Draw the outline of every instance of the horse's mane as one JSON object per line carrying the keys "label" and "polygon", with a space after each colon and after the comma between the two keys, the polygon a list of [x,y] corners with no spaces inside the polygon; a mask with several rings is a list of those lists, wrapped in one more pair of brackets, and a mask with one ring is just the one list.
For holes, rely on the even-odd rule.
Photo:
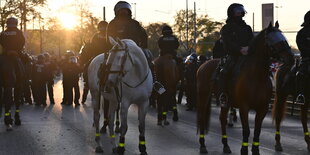
{"label": "horse's mane", "polygon": [[250,41],[249,50],[250,55],[254,54],[259,48],[257,48],[261,42],[262,40],[265,36],[266,29],[263,30],[256,36]]}

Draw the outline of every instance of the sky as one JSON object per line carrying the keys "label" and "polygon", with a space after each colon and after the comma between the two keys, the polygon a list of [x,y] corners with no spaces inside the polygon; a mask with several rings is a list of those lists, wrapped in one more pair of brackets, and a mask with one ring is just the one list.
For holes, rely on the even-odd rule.
{"label": "sky", "polygon": [[[196,4],[197,14],[208,14],[214,21],[222,21],[224,22],[227,17],[227,9],[230,4],[235,3],[239,3],[243,4],[247,12],[247,13],[244,19],[253,29],[253,12],[254,14],[254,30],[259,32],[262,28],[261,20],[262,20],[261,4],[266,3],[274,3],[275,7],[274,12],[274,19],[279,21],[281,31],[298,31],[303,21],[304,14],[310,10],[309,6],[310,0],[233,0],[188,0],[188,9],[194,9],[194,1]],[[186,0],[127,0],[132,6],[133,17],[136,13],[136,19],[145,25],[156,22],[162,22],[172,24],[174,23],[174,16],[178,10],[185,9],[186,7]],[[68,20],[76,20],[79,18],[70,12],[75,12],[71,9],[66,9],[68,5],[79,2],[78,1],[86,3],[94,15],[103,19],[103,6],[106,6],[106,18],[108,22],[114,18],[114,13],[113,9],[118,0],[48,0],[49,15],[55,15],[64,17]],[[285,35],[293,46],[295,46],[295,39],[296,33],[285,33]]]}

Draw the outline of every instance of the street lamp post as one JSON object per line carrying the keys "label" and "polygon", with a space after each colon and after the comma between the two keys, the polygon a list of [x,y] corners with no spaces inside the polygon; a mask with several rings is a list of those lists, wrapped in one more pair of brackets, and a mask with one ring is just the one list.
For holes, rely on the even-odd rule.
{"label": "street lamp post", "polygon": [[136,17],[136,3],[132,3],[130,4],[134,5],[134,19],[138,19]]}

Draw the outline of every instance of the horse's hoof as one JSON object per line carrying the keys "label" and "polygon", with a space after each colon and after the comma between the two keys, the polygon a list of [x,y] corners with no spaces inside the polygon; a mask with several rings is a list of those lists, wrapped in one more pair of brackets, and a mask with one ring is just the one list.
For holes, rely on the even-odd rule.
{"label": "horse's hoof", "polygon": [[257,147],[252,147],[252,151],[251,149],[252,153],[252,155],[260,155],[259,150],[259,148]]}
{"label": "horse's hoof", "polygon": [[168,121],[164,121],[164,125],[169,125],[170,123]]}
{"label": "horse's hoof", "polygon": [[246,147],[242,147],[240,151],[240,154],[243,155],[248,155],[248,148]]}
{"label": "horse's hoof", "polygon": [[224,146],[223,148],[223,152],[227,154],[233,153],[232,152],[229,146]]}
{"label": "horse's hoof", "polygon": [[112,151],[113,154],[117,154],[118,150],[117,152],[118,149],[117,148],[113,148]]}
{"label": "horse's hoof", "polygon": [[140,155],[148,155],[148,153],[146,152],[141,152]]}
{"label": "horse's hoof", "polygon": [[13,131],[13,129],[12,125],[8,124],[10,125],[7,125],[7,127],[6,131]]}
{"label": "horse's hoof", "polygon": [[119,147],[117,148],[117,152],[119,155],[123,155],[125,151],[125,148],[123,147]]}
{"label": "horse's hoof", "polygon": [[102,150],[101,146],[97,146],[95,150],[96,153],[103,153],[103,148]]}
{"label": "horse's hoof", "polygon": [[105,134],[107,132],[106,127],[102,127],[100,131],[100,133]]}
{"label": "horse's hoof", "polygon": [[235,125],[232,123],[228,123],[228,127],[233,127]]}
{"label": "horse's hoof", "polygon": [[120,133],[120,127],[118,126],[116,126],[115,131],[115,133]]}
{"label": "horse's hoof", "polygon": [[206,147],[200,147],[200,153],[204,153],[205,154],[209,152],[207,150]]}
{"label": "horse's hoof", "polygon": [[282,152],[283,150],[282,145],[280,144],[276,144],[275,146],[275,150],[279,152]]}
{"label": "horse's hoof", "polygon": [[178,121],[179,120],[178,116],[173,116],[173,121]]}

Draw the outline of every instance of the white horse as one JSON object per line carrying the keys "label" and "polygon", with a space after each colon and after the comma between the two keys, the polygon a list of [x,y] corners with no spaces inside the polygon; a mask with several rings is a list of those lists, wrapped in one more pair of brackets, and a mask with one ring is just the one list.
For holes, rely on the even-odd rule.
{"label": "white horse", "polygon": [[[125,135],[128,129],[127,120],[128,109],[131,104],[136,104],[139,108],[138,112],[139,126],[139,149],[142,155],[147,154],[145,144],[145,118],[149,104],[149,98],[151,94],[153,81],[151,72],[148,66],[147,60],[141,48],[136,45],[136,43],[128,39],[116,40],[109,38],[111,43],[115,46],[110,51],[109,57],[105,63],[109,67],[107,80],[105,85],[101,92],[99,92],[99,80],[97,75],[100,65],[103,61],[105,56],[104,54],[97,56],[90,64],[88,69],[89,81],[89,85],[92,98],[92,103],[94,107],[94,122],[96,129],[96,141],[97,143],[96,152],[102,152],[99,130],[99,120],[100,116],[99,111],[101,103],[103,100],[98,98],[101,96],[109,100],[109,127],[111,142],[113,146],[113,152],[118,152],[119,154],[123,154],[125,150]],[[116,144],[114,130],[114,122],[115,112],[118,106],[120,103],[121,127],[121,133],[118,148]]]}

